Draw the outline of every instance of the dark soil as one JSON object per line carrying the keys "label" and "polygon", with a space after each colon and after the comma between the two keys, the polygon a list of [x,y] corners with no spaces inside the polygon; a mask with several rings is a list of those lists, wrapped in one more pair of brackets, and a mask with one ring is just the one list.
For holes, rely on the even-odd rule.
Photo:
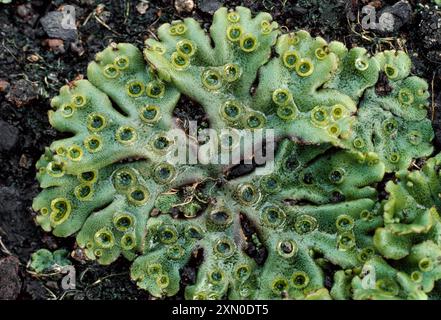
{"label": "dark soil", "polygon": [[[430,1],[410,0],[410,14],[401,6],[393,6],[397,1],[371,1],[379,12],[386,10],[395,14],[400,20],[401,27],[387,34],[361,29],[361,7],[369,2],[365,0],[301,0],[297,1],[277,0],[256,1],[252,0],[195,0],[196,7],[191,13],[177,13],[171,0],[148,0],[148,9],[139,1],[128,0],[100,1],[85,0],[67,1],[33,1],[13,0],[12,4],[0,5],[0,162],[0,286],[0,299],[149,299],[149,295],[139,290],[129,279],[128,273],[129,263],[121,259],[108,267],[73,260],[77,275],[77,289],[66,293],[60,288],[61,276],[35,277],[28,272],[26,267],[31,253],[41,248],[75,250],[74,239],[59,239],[45,233],[35,225],[31,208],[32,199],[38,192],[38,185],[35,179],[35,163],[47,145],[61,135],[51,128],[47,119],[50,98],[57,94],[57,90],[69,81],[84,75],[88,62],[111,42],[130,42],[142,48],[143,42],[162,23],[191,15],[209,27],[212,14],[222,4],[232,7],[242,5],[250,7],[255,12],[266,10],[287,30],[303,28],[328,40],[340,40],[351,46],[365,46],[371,53],[381,49],[402,48],[409,52],[414,62],[413,73],[427,79],[431,88],[433,102],[430,108],[436,135],[437,150],[441,145],[441,114],[438,107],[441,103],[441,11],[437,11]],[[57,33],[44,16],[68,4],[75,6],[77,32],[61,33],[56,37]],[[184,104],[175,112],[185,120],[188,114]],[[194,276],[190,270],[185,270],[186,280],[190,282]]]}

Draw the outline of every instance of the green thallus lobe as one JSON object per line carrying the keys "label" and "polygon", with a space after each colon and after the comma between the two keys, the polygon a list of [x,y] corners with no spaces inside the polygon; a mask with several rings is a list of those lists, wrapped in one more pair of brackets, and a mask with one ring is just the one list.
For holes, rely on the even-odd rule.
{"label": "green thallus lobe", "polygon": [[[426,81],[410,74],[411,62],[407,54],[400,51],[384,51],[371,56],[362,48],[347,49],[341,42],[328,42],[303,30],[284,35],[268,13],[260,13],[253,17],[248,9],[239,6],[234,10],[222,8],[215,13],[209,35],[191,18],[162,25],[158,30],[158,40],[147,39],[143,53],[131,44],[114,44],[98,54],[88,68],[88,80],[78,80],[60,89],[60,94],[52,100],[49,121],[57,130],[71,132],[71,137],[53,142],[37,163],[37,177],[43,190],[34,200],[33,207],[37,214],[36,221],[45,230],[61,237],[74,236],[88,258],[109,265],[121,255],[133,262],[130,272],[139,287],[158,297],[175,295],[180,289],[182,268],[196,255],[201,259],[194,283],[185,287],[186,299],[396,299],[423,299],[439,297],[440,262],[440,156],[428,159],[422,168],[408,171],[414,159],[431,157],[433,130],[427,117],[428,87]],[[180,96],[186,96],[203,107],[211,128],[219,133],[223,129],[274,129],[277,143],[272,172],[254,170],[242,176],[232,175],[233,170],[222,165],[174,164],[164,161],[174,142],[165,135],[175,126],[172,117]],[[386,185],[387,199],[381,200],[376,190],[386,173],[396,174]],[[375,86],[382,72],[386,75],[390,92],[378,96]],[[375,270],[375,278],[366,285],[368,275],[362,270]],[[326,276],[334,280],[326,286]]]}

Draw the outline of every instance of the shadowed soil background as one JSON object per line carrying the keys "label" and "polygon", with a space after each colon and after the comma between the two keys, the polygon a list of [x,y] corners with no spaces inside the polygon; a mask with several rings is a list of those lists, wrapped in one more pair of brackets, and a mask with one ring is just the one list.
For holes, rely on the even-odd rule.
{"label": "shadowed soil background", "polygon": [[[65,291],[61,288],[62,275],[36,276],[27,270],[30,254],[41,248],[52,250],[64,248],[75,253],[75,238],[59,239],[45,233],[34,224],[31,206],[33,197],[38,193],[38,184],[35,178],[35,164],[46,146],[62,135],[50,127],[47,118],[50,98],[56,95],[59,88],[71,80],[84,76],[88,62],[99,52],[112,42],[130,42],[141,48],[144,40],[154,33],[162,23],[191,16],[200,21],[208,28],[215,10],[223,5],[230,7],[241,5],[251,8],[253,12],[268,11],[284,29],[291,31],[302,28],[329,41],[340,40],[348,46],[364,46],[371,52],[388,49],[401,49],[409,52],[414,64],[413,73],[428,80],[432,98],[430,112],[436,134],[435,143],[438,153],[441,145],[440,112],[441,96],[441,11],[431,1],[305,0],[294,1],[286,0],[243,1],[223,0],[168,0],[134,1],[124,0],[102,1],[83,0],[71,1],[13,1],[9,4],[0,4],[0,247],[0,299],[150,299],[149,295],[131,282],[128,272],[130,264],[122,258],[110,266],[100,266],[77,255],[71,258],[77,274],[76,290]],[[376,8],[378,15],[389,11],[394,17],[396,22],[393,31],[364,30],[361,26],[362,7],[368,4]],[[57,21],[64,5],[74,5],[76,30],[63,30]],[[203,115],[182,99],[175,112],[181,118],[203,119]],[[183,271],[184,282],[194,278],[194,267]],[[183,299],[181,293],[173,299]]]}

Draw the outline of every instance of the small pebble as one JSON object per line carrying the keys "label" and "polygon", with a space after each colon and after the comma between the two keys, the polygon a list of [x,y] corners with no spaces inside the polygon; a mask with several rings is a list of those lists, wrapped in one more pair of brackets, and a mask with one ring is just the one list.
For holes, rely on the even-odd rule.
{"label": "small pebble", "polygon": [[222,6],[222,2],[218,0],[199,0],[198,5],[199,9],[203,12],[207,13],[212,14],[218,9]]}
{"label": "small pebble", "polygon": [[28,104],[38,98],[38,90],[37,86],[28,80],[21,79],[14,83],[13,83],[11,88],[5,98],[11,103],[18,107],[22,107]]}
{"label": "small pebble", "polygon": [[401,0],[391,6],[386,7],[381,10],[378,15],[379,19],[379,23],[377,29],[381,32],[388,34],[396,32],[402,27],[410,22],[412,12],[412,8],[408,1]]}
{"label": "small pebble", "polygon": [[141,1],[136,5],[136,9],[139,14],[144,15],[147,11],[149,8],[149,2],[147,1]]}
{"label": "small pebble", "polygon": [[18,296],[20,292],[22,282],[19,276],[19,260],[13,256],[9,256],[4,258],[0,259],[0,300],[15,300]]}
{"label": "small pebble", "polygon": [[24,20],[26,22],[32,24],[38,17],[38,16],[34,11],[31,4],[29,3],[25,4],[23,4],[18,6],[16,12],[17,16]]}
{"label": "small pebble", "polygon": [[55,53],[60,54],[65,52],[64,44],[63,40],[59,39],[45,39],[44,41],[43,39],[42,45],[47,48],[51,51]]}
{"label": "small pebble", "polygon": [[84,46],[83,45],[81,41],[75,41],[77,42],[72,42],[70,45],[71,50],[79,56],[82,56],[85,52]]}
{"label": "small pebble", "polygon": [[65,12],[59,11],[51,11],[41,18],[40,22],[44,30],[49,37],[59,39],[71,41],[75,41],[77,38],[77,29],[75,23],[75,18],[73,15],[70,19],[74,20],[66,22]]}
{"label": "small pebble", "polygon": [[1,79],[0,80],[0,93],[5,92],[6,92],[10,85],[8,81]]}
{"label": "small pebble", "polygon": [[28,156],[26,154],[22,154],[19,161],[19,166],[26,169],[30,168],[30,167],[32,163]]}
{"label": "small pebble", "polygon": [[34,63],[38,61],[39,61],[39,56],[35,54],[32,54],[28,56],[27,59],[30,62]]}
{"label": "small pebble", "polygon": [[175,0],[175,9],[176,9],[178,13],[188,13],[192,12],[195,7],[195,4],[193,0]]}

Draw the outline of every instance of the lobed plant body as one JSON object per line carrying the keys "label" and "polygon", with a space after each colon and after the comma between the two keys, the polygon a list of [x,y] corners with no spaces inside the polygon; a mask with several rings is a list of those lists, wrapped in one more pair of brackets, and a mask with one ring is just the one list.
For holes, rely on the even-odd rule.
{"label": "lobed plant body", "polygon": [[[421,169],[415,169],[415,160],[430,157],[433,152],[433,131],[427,112],[429,93],[426,81],[411,74],[411,60],[404,51],[384,51],[371,56],[361,47],[349,49],[341,42],[327,42],[302,30],[284,35],[268,13],[260,13],[253,17],[249,9],[238,6],[234,11],[223,7],[215,13],[208,33],[192,18],[160,26],[157,39],[147,39],[143,52],[130,44],[113,44],[98,54],[87,70],[87,80],[76,80],[61,88],[59,96],[53,98],[49,115],[51,125],[59,131],[71,133],[71,137],[54,141],[37,163],[37,177],[43,190],[34,200],[33,207],[38,214],[35,220],[43,229],[60,237],[76,236],[77,242],[88,258],[109,265],[122,255],[133,262],[130,272],[139,287],[157,297],[174,296],[182,288],[187,299],[424,299],[437,297],[436,282],[441,278],[440,179],[440,156],[430,158]],[[167,157],[179,144],[166,133],[180,126],[184,135],[190,135],[183,124],[172,117],[178,102],[183,95],[202,106],[211,128],[221,135],[223,129],[248,130],[273,129],[275,142],[275,154],[272,171],[264,175],[255,168],[244,174],[234,174],[236,167],[215,163],[171,163]],[[241,146],[232,134],[220,148],[221,155]],[[387,174],[395,177],[386,184],[387,198],[381,198],[378,189]],[[190,150],[203,146],[207,141],[188,139],[184,144]],[[196,278],[184,281],[183,272],[193,262]],[[196,158],[211,158],[198,152]]]}

